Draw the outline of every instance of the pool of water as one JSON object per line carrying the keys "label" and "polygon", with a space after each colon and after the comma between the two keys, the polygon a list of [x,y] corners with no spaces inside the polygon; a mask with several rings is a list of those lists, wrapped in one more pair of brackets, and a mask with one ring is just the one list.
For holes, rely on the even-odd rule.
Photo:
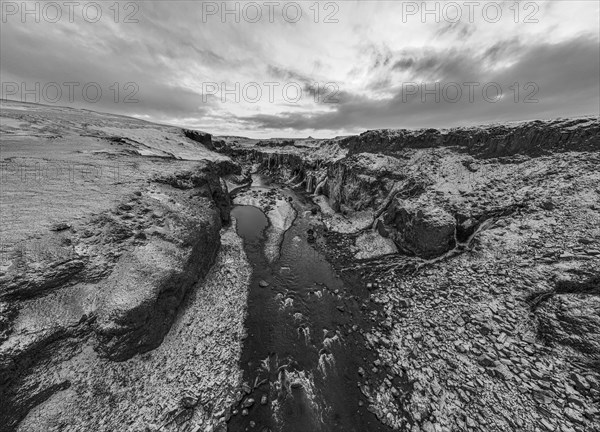
{"label": "pool of water", "polygon": [[[332,431],[348,432],[389,431],[366,408],[367,403],[357,387],[359,366],[364,366],[371,354],[366,349],[359,333],[351,330],[354,324],[365,327],[360,310],[361,296],[368,296],[361,288],[349,286],[340,279],[331,264],[309,243],[307,232],[315,221],[308,210],[313,206],[302,197],[286,190],[285,194],[290,197],[298,215],[292,226],[285,234],[279,259],[270,265],[265,257],[263,248],[268,220],[259,208],[248,206],[236,206],[231,213],[237,219],[237,232],[244,239],[245,249],[253,268],[246,324],[249,336],[245,339],[241,362],[247,393],[229,422],[229,431],[264,431],[307,432]],[[359,406],[359,400],[364,401],[364,407]]]}

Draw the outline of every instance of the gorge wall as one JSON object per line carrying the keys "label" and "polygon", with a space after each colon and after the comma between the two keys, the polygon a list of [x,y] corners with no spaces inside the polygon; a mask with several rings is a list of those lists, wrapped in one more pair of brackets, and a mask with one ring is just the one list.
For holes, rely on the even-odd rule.
{"label": "gorge wall", "polygon": [[[597,152],[600,148],[600,123],[594,117],[567,120],[539,121],[485,127],[442,130],[373,130],[356,136],[320,141],[311,147],[303,143],[273,141],[262,142],[260,148],[229,140],[219,140],[218,150],[245,163],[249,169],[261,170],[280,177],[287,184],[304,188],[308,193],[323,194],[334,211],[343,213],[367,211],[382,233],[391,236],[403,251],[424,257],[440,256],[468,238],[481,224],[492,217],[515,211],[520,207],[547,200],[548,190],[505,198],[508,191],[500,183],[524,185],[531,179],[521,168],[528,166],[546,166],[545,159],[561,153]],[[497,189],[503,198],[495,194]],[[534,178],[541,175],[532,173]]]}
{"label": "gorge wall", "polygon": [[31,409],[74,384],[71,380],[58,377],[54,372],[90,348],[105,362],[122,362],[159,347],[175,321],[190,290],[209,273],[220,249],[221,229],[230,224],[230,196],[221,177],[239,172],[239,166],[228,158],[209,152],[211,134],[157,125],[120,117],[31,105],[24,110],[7,102],[1,114],[14,126],[3,127],[2,198],[10,203],[3,213],[0,283],[0,386],[2,430],[14,430]]}

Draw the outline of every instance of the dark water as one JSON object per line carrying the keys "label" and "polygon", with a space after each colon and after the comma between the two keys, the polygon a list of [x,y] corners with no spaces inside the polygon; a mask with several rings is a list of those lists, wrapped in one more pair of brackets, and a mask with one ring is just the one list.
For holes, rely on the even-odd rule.
{"label": "dark water", "polygon": [[[286,191],[299,215],[284,237],[279,260],[269,264],[263,253],[265,229],[269,221],[259,209],[249,206],[236,206],[233,211],[237,224],[238,233],[244,240],[246,252],[253,266],[247,321],[248,337],[245,341],[242,356],[242,366],[248,394],[244,398],[229,422],[229,431],[258,431],[317,432],[322,431],[359,432],[388,430],[365,408],[368,404],[357,387],[359,365],[364,367],[369,355],[359,333],[352,330],[353,325],[365,326],[360,313],[360,294],[368,295],[346,284],[337,276],[333,267],[307,241],[307,231],[314,222],[308,210],[312,205],[290,191]],[[269,283],[267,287],[259,286],[261,280]],[[365,401],[365,407],[359,407],[359,400]],[[266,405],[260,402],[266,396]]]}

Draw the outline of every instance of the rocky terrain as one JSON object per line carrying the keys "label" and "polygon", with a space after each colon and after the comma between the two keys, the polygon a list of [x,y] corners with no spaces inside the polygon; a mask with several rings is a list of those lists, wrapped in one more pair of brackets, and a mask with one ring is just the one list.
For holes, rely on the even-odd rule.
{"label": "rocky terrain", "polygon": [[[267,263],[277,263],[288,232],[306,207],[307,241],[332,264],[345,286],[334,293],[343,304],[334,312],[345,317],[337,329],[324,332],[324,338],[357,342],[362,348],[346,381],[360,392],[354,410],[364,411],[385,430],[440,431],[589,431],[600,430],[600,120],[595,117],[440,130],[380,130],[326,140],[259,140],[225,137],[96,112],[1,101],[2,206],[0,292],[0,429],[8,431],[154,431],[267,430],[251,421],[239,428],[244,416],[269,405],[247,395],[261,384],[249,382],[242,365],[249,291],[268,287],[251,283],[253,268],[230,212],[233,205],[258,206],[269,220],[263,248]],[[294,191],[304,200],[301,207],[280,191]],[[259,174],[270,185],[249,184]]]}
{"label": "rocky terrain", "polygon": [[356,326],[346,329],[348,335],[358,332],[373,358],[355,372],[367,408],[393,430],[432,431],[474,430],[583,431],[600,429],[600,337],[600,125],[597,117],[438,131],[370,131],[360,135],[310,144],[278,141],[268,146],[231,138],[216,139],[214,144],[223,153],[290,186],[305,190],[319,207],[320,223],[314,226],[322,246],[342,274],[358,276],[370,298],[360,306],[374,326],[366,330]]}
{"label": "rocky terrain", "polygon": [[[1,399],[0,422],[3,430],[79,430],[142,430],[150,425],[164,426],[192,415],[210,417],[211,407],[224,405],[240,381],[236,354],[240,349],[249,267],[245,267],[241,244],[229,222],[230,198],[222,178],[238,169],[230,159],[210,151],[210,135],[106,114],[2,101],[2,266],[0,276],[0,395]],[[207,411],[192,410],[201,400]],[[236,263],[236,272],[229,271],[231,261]]]}

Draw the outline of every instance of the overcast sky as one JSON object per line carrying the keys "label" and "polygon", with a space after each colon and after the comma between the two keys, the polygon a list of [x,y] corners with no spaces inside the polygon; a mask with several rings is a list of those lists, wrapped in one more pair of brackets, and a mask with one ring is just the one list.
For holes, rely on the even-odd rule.
{"label": "overcast sky", "polygon": [[[423,2],[380,1],[296,2],[226,2],[231,13],[222,16],[224,2],[159,1],[121,2],[119,8],[109,7],[113,2],[101,3],[101,16],[94,5],[83,1],[70,12],[68,4],[30,2],[25,16],[21,2],[2,2],[0,61],[3,98],[54,103],[135,116],[148,120],[202,129],[212,133],[264,137],[325,137],[355,133],[374,128],[446,127],[503,121],[600,114],[600,1],[554,1],[481,3],[469,5],[464,2],[428,2],[427,9],[433,13],[423,16]],[[40,92],[22,93],[34,88],[40,82]]]}

